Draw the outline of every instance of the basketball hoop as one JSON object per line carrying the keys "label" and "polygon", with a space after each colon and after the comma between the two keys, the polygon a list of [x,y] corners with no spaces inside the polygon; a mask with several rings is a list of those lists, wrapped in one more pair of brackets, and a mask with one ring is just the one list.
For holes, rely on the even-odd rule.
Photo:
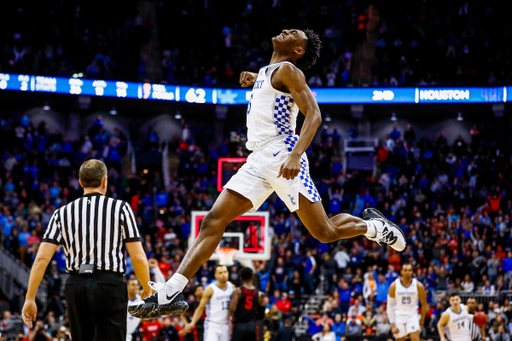
{"label": "basketball hoop", "polygon": [[217,248],[216,253],[218,254],[219,258],[219,264],[221,265],[230,266],[234,265],[234,256],[237,251],[238,253],[238,249],[234,248],[227,247]]}

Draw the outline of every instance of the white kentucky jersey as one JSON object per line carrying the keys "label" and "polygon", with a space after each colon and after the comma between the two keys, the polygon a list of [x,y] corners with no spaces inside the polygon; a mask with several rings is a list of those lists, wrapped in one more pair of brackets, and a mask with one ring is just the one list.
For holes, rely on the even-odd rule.
{"label": "white kentucky jersey", "polygon": [[[132,339],[132,334],[135,332],[139,325],[141,319],[133,316],[129,313],[127,313],[127,328],[126,339],[127,341],[131,341]],[[129,300],[128,305],[134,304],[143,302],[142,301],[140,294],[136,294],[136,296],[134,300]]]}
{"label": "white kentucky jersey", "polygon": [[466,341],[471,340],[470,330],[469,325],[469,316],[468,312],[465,307],[461,303],[460,308],[460,313],[455,313],[451,307],[447,309],[449,316],[449,320],[447,324],[446,334],[447,334],[450,341]]}
{"label": "white kentucky jersey", "polygon": [[395,314],[396,318],[401,320],[413,318],[417,318],[418,314],[418,298],[417,279],[413,278],[409,286],[404,286],[400,278],[395,280],[395,298],[396,302],[395,309]]}
{"label": "white kentucky jersey", "polygon": [[269,65],[260,69],[252,91],[251,99],[248,105],[247,114],[248,141],[246,146],[249,150],[253,150],[256,143],[260,143],[274,138],[279,139],[281,136],[290,153],[299,137],[295,135],[296,121],[299,110],[290,93],[283,92],[274,88],[271,83],[272,74],[281,66],[287,63],[293,65],[292,63],[286,61]]}
{"label": "white kentucky jersey", "polygon": [[231,295],[234,289],[234,287],[232,283],[228,281],[227,284],[226,289],[221,289],[215,282],[209,286],[213,288],[213,294],[210,299],[206,306],[206,316],[205,323],[226,324],[230,324],[229,311],[229,306],[231,298]]}

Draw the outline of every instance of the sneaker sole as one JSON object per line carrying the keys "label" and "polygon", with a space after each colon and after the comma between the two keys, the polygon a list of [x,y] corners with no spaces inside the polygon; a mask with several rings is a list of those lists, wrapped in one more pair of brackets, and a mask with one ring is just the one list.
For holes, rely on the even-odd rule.
{"label": "sneaker sole", "polygon": [[128,312],[133,316],[139,318],[151,318],[166,315],[179,315],[188,310],[189,306],[182,298],[176,302],[172,302],[168,304],[160,305],[154,302],[146,302],[136,305],[132,305],[128,306]]}
{"label": "sneaker sole", "polygon": [[[381,212],[376,209],[372,208],[368,208],[364,210],[362,215],[364,220],[368,220],[373,218],[377,218],[385,220],[386,222],[398,230],[402,235],[404,239],[404,241],[406,241],[406,237],[404,233],[399,226],[387,219]],[[398,252],[402,252],[405,248],[404,246],[404,249]]]}

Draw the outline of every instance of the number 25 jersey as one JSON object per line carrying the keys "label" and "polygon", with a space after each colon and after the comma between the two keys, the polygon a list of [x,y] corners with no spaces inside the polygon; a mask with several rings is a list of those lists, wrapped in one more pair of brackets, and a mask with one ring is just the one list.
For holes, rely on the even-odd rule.
{"label": "number 25 jersey", "polygon": [[395,280],[395,301],[396,299],[395,312],[396,318],[402,320],[407,320],[413,317],[417,319],[418,313],[418,298],[417,279],[413,278],[409,286],[405,287],[402,283],[400,278]]}

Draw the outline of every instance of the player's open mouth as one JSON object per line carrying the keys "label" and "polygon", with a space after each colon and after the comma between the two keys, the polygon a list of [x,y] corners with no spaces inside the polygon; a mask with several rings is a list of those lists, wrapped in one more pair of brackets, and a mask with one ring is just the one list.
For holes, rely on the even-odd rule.
{"label": "player's open mouth", "polygon": [[281,34],[276,37],[283,39],[284,39],[284,36],[281,32]]}

